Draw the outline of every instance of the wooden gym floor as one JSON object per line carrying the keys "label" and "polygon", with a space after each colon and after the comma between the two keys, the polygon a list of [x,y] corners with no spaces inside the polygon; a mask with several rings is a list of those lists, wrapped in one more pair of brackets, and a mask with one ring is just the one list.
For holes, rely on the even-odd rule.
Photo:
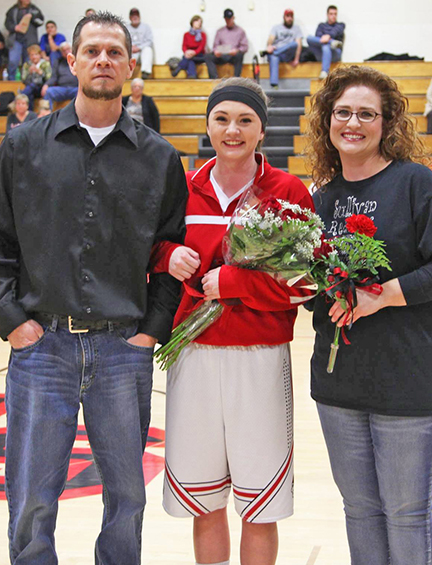
{"label": "wooden gym floor", "polygon": [[[296,325],[296,336],[292,345],[295,401],[295,511],[293,516],[279,523],[280,545],[278,565],[349,565],[349,556],[345,533],[342,502],[332,480],[326,451],[314,404],[309,395],[309,362],[313,341],[311,315],[301,308]],[[191,533],[192,523],[191,519],[175,519],[168,516],[161,507],[163,447],[165,374],[156,369],[152,405],[152,436],[154,441],[147,450],[149,456],[144,466],[148,477],[154,476],[147,485],[148,501],[145,514],[143,532],[143,565],[169,565],[194,564]],[[102,508],[100,495],[76,496],[93,492],[91,487],[67,490],[69,498],[61,501],[56,533],[57,548],[60,565],[93,565],[93,547],[101,522]],[[7,531],[7,507],[3,492],[0,492],[0,543],[0,565],[8,564]],[[240,564],[238,553],[240,528],[240,521],[230,500],[229,513],[232,535],[232,548],[231,565]],[[88,448],[84,435],[76,444],[77,457],[73,463],[79,471],[89,464],[85,459]],[[9,350],[7,344],[0,342],[0,369],[6,367]],[[0,453],[0,488],[4,482],[4,459]],[[0,428],[5,428],[6,418],[0,409]],[[4,389],[4,370],[0,375],[0,394]]]}

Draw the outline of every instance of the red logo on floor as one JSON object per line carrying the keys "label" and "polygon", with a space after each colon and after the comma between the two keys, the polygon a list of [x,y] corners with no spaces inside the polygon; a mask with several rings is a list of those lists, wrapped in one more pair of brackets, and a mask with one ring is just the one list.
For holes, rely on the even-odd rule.
{"label": "red logo on floor", "polygon": [[[95,466],[85,427],[81,424],[78,429],[70,461],[66,487],[60,499],[67,499],[88,496],[102,493],[102,487],[99,475]],[[150,427],[147,440],[146,449],[143,459],[143,467],[146,485],[164,469],[164,458],[147,451],[147,448],[152,447],[160,448],[165,446],[165,430]],[[5,500],[5,446],[6,428],[0,428],[0,500]],[[6,413],[3,393],[0,397],[0,417]]]}

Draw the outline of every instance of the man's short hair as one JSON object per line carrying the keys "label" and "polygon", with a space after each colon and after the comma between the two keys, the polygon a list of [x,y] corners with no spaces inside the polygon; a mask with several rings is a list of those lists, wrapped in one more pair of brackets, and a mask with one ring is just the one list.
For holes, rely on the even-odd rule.
{"label": "man's short hair", "polygon": [[338,8],[334,5],[329,5],[327,9],[327,13],[331,10],[336,10],[337,12]]}
{"label": "man's short hair", "polygon": [[45,24],[45,28],[48,24],[52,24],[56,26],[57,28],[57,26],[56,22],[52,20],[48,20]]}
{"label": "man's short hair", "polygon": [[81,40],[81,29],[87,24],[91,22],[109,27],[112,26],[117,26],[121,28],[125,37],[125,42],[129,58],[132,58],[132,42],[130,34],[122,18],[107,11],[100,11],[98,12],[82,18],[77,24],[73,33],[72,48],[72,53],[76,56]]}
{"label": "man's short hair", "polygon": [[60,50],[65,49],[63,48],[69,47],[70,49],[71,45],[68,41],[65,41],[59,44],[59,46]]}

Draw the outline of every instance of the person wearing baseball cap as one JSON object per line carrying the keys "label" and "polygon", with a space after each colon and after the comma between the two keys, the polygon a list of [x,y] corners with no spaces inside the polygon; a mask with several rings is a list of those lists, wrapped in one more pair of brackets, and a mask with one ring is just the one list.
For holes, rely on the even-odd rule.
{"label": "person wearing baseball cap", "polygon": [[132,51],[133,55],[137,60],[137,64],[141,64],[141,71],[142,79],[146,79],[152,76],[153,50],[153,36],[152,31],[149,25],[141,21],[139,9],[135,8],[132,8],[129,13],[130,24],[126,26],[132,38]]}
{"label": "person wearing baseball cap", "polygon": [[270,83],[272,88],[277,89],[279,84],[279,62],[289,62],[294,69],[299,63],[300,55],[302,48],[302,33],[298,25],[294,25],[294,11],[289,8],[284,11],[283,18],[283,23],[276,25],[271,29],[267,44],[266,50],[260,52],[261,57],[267,55],[270,69]]}
{"label": "person wearing baseball cap", "polygon": [[234,75],[238,78],[241,74],[244,55],[248,49],[248,42],[245,31],[240,27],[235,24],[235,19],[233,9],[227,8],[223,13],[226,25],[218,30],[216,34],[213,46],[213,51],[206,55],[206,61],[210,78],[214,79],[218,78],[216,66],[228,63],[234,65]]}

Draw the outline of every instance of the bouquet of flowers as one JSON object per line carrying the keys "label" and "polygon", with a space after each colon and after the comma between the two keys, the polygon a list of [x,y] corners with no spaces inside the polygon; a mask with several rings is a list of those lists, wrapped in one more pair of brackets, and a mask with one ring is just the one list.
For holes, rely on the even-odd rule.
{"label": "bouquet of flowers", "polygon": [[332,299],[340,302],[345,311],[342,328],[336,325],[334,338],[331,348],[327,370],[328,374],[333,372],[339,345],[340,334],[347,345],[350,343],[346,336],[344,329],[346,325],[350,329],[352,325],[352,313],[357,304],[356,290],[359,289],[379,295],[382,291],[382,287],[378,282],[378,268],[381,267],[391,270],[389,261],[385,253],[383,242],[373,238],[377,229],[372,220],[363,214],[350,216],[346,220],[346,227],[349,234],[329,240],[322,240],[321,246],[315,250],[315,261],[311,269],[311,275],[317,283],[320,290]]}
{"label": "bouquet of flowers", "polygon": [[[297,289],[306,296],[300,301],[305,301],[315,296],[318,285],[307,276],[314,259],[314,251],[321,243],[323,224],[319,216],[308,209],[303,209],[299,206],[273,197],[256,187],[250,187],[242,197],[233,215],[222,243],[222,247],[225,264],[247,269],[259,270],[271,274],[281,282]],[[174,330],[169,343],[156,351],[155,356],[162,369],[167,369],[174,363],[181,351],[215,321],[222,313],[224,306],[217,300],[204,302],[195,309],[189,317]]]}

